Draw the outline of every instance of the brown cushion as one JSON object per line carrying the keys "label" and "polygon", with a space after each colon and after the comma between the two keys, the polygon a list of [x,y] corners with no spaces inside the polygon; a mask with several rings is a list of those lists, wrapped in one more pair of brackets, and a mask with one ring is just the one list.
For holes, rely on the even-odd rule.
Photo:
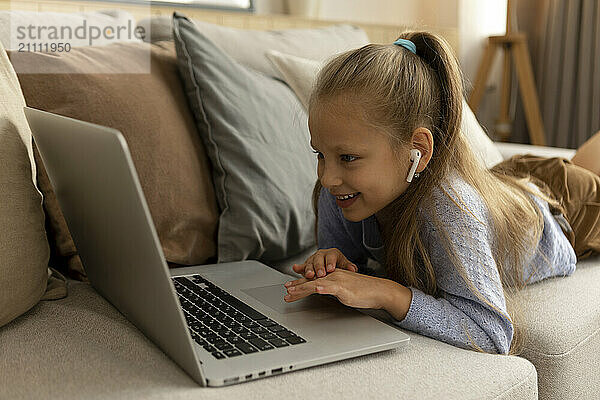
{"label": "brown cushion", "polygon": [[[117,43],[102,47],[80,47],[63,54],[19,53],[19,62],[31,65],[39,64],[38,71],[68,71],[72,73],[46,74],[17,74],[28,106],[121,130],[126,139],[167,261],[179,265],[191,265],[212,262],[216,254],[216,230],[218,219],[218,209],[212,184],[211,171],[204,148],[197,135],[192,114],[189,109],[179,80],[173,44],[164,42],[151,45],[143,43]],[[52,252],[51,262],[74,279],[85,280],[85,273],[40,159],[36,151],[36,160],[38,167],[38,182],[44,195],[44,208],[49,218],[47,225]],[[151,73],[124,74],[120,73],[84,74],[76,72],[92,69],[89,64],[110,72],[111,66],[118,65],[122,70],[133,71],[146,60],[151,53]],[[132,68],[122,69],[130,64]]]}

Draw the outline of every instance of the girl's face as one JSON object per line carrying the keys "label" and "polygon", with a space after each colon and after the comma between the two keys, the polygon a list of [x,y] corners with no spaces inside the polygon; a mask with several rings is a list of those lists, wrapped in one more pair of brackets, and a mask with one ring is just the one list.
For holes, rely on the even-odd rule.
{"label": "girl's face", "polygon": [[[381,211],[407,189],[409,184],[406,179],[410,166],[410,151],[407,146],[402,148],[399,161],[386,134],[365,123],[360,117],[360,110],[354,107],[350,108],[335,102],[318,103],[312,108],[308,121],[311,138],[311,145],[318,157],[318,177],[322,185],[333,195],[337,197],[337,204],[342,210],[344,216],[347,220],[358,222]],[[342,195],[357,195],[353,198],[348,200],[339,200]]]}

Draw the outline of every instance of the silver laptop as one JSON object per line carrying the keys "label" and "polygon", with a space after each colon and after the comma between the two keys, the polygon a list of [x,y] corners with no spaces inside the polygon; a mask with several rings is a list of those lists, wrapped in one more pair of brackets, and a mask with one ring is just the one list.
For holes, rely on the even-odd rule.
{"label": "silver laptop", "polygon": [[89,279],[93,287],[202,386],[224,386],[399,347],[409,342],[409,336],[394,326],[341,303],[334,296],[314,294],[290,304],[282,300],[286,292],[283,284],[292,277],[254,260],[168,269],[167,264],[124,137],[116,130],[26,107],[25,112],[37,146]]}

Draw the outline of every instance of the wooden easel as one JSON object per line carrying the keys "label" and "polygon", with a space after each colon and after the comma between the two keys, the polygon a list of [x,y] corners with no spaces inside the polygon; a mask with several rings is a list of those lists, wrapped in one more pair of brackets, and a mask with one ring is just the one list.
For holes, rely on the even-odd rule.
{"label": "wooden easel", "polygon": [[512,131],[509,113],[511,82],[511,54],[514,59],[521,97],[523,101],[525,113],[531,144],[542,145],[546,144],[543,124],[539,108],[538,98],[535,85],[527,43],[526,34],[518,32],[512,32],[511,25],[511,0],[507,0],[507,13],[506,36],[490,36],[480,65],[477,74],[474,88],[469,97],[468,103],[475,114],[483,94],[488,77],[497,49],[502,46],[504,53],[503,76],[499,119],[497,120],[496,131],[504,142],[510,138]]}

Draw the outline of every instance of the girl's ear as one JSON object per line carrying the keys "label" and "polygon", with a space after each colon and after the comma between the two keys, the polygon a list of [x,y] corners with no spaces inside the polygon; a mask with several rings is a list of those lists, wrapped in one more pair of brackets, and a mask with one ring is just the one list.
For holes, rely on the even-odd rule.
{"label": "girl's ear", "polygon": [[414,131],[412,135],[411,144],[411,149],[418,149],[421,153],[421,158],[418,166],[416,172],[420,173],[426,168],[433,155],[433,147],[434,145],[433,136],[430,130],[426,128],[422,127],[417,127]]}

